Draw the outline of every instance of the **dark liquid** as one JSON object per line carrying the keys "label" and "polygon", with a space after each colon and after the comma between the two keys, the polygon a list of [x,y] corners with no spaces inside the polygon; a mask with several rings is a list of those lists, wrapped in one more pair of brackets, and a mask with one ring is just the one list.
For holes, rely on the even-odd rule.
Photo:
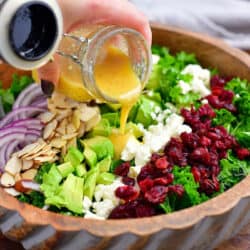
{"label": "dark liquid", "polygon": [[56,39],[58,30],[56,18],[52,10],[45,4],[34,1],[24,5],[18,9],[16,13],[12,19],[10,24],[10,28],[9,37],[11,45],[17,55],[22,58],[29,61],[33,61],[38,60],[45,56],[49,52],[53,45]]}

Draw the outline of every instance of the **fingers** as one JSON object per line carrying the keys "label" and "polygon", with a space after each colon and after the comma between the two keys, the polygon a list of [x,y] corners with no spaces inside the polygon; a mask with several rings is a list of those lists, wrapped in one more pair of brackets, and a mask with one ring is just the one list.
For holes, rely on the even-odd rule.
{"label": "fingers", "polygon": [[59,78],[59,66],[57,61],[57,57],[55,57],[55,59],[51,62],[49,62],[38,70],[39,79],[44,80],[54,83],[56,85],[57,85]]}
{"label": "fingers", "polygon": [[[75,0],[71,1],[65,0],[58,0],[62,8],[64,19],[64,26],[66,31],[68,32],[73,29],[80,25],[89,24],[103,24],[123,26],[132,28],[140,32],[145,38],[150,46],[151,44],[152,36],[150,26],[147,18],[140,12],[136,8],[132,3],[122,0]],[[71,14],[74,13],[74,15]]]}

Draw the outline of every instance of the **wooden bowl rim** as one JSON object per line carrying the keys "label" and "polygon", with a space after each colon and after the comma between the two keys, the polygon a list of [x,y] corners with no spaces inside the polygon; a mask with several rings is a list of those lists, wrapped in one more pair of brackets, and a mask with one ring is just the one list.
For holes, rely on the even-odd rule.
{"label": "wooden bowl rim", "polygon": [[[86,219],[58,214],[40,209],[31,205],[20,202],[15,198],[6,193],[1,187],[0,190],[0,206],[10,210],[17,211],[25,221],[34,226],[41,225],[50,225],[57,230],[62,231],[74,231],[85,230],[91,234],[100,237],[111,237],[126,233],[130,234],[131,233],[144,236],[166,229],[182,229],[190,227],[207,217],[220,215],[228,212],[236,206],[242,200],[250,197],[250,176],[247,176],[246,178],[232,188],[222,194],[199,205],[172,213],[147,218],[112,220],[104,220]],[[178,34],[188,36],[205,43],[209,44],[230,55],[240,62],[241,62],[250,69],[250,57],[245,53],[237,49],[232,48],[225,43],[217,39],[201,34],[191,32],[154,23],[152,26],[153,29],[159,29]]]}

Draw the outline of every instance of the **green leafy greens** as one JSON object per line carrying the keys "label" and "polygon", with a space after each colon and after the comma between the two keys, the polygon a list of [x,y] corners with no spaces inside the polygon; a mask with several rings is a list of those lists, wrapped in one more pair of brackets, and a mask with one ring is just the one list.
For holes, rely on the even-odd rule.
{"label": "green leafy greens", "polygon": [[31,77],[27,76],[19,76],[15,74],[12,77],[13,79],[10,87],[6,89],[2,88],[1,84],[0,87],[0,97],[4,111],[7,113],[11,110],[15,100],[21,91],[26,87],[33,82],[33,79]]}

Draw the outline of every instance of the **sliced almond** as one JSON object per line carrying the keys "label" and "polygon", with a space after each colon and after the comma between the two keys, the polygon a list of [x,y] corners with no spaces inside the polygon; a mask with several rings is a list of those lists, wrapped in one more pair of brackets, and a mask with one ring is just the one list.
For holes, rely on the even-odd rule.
{"label": "sliced almond", "polygon": [[38,156],[40,157],[37,157],[33,160],[37,163],[52,162],[54,158],[54,156]]}
{"label": "sliced almond", "polygon": [[5,192],[6,192],[12,196],[16,197],[17,196],[21,194],[22,193],[18,192],[15,188],[4,188]]}
{"label": "sliced almond", "polygon": [[91,120],[92,118],[99,114],[99,109],[96,107],[90,107],[86,105],[84,106],[82,106],[80,110],[80,120],[84,122]]}
{"label": "sliced almond", "polygon": [[8,161],[5,166],[5,171],[9,173],[14,176],[21,171],[22,167],[22,161],[16,156],[12,156]]}
{"label": "sliced almond", "polygon": [[57,92],[54,92],[52,98],[53,101],[56,106],[57,107],[64,108],[68,108],[68,105],[66,101],[66,97],[62,94]]}
{"label": "sliced almond", "polygon": [[90,119],[90,120],[86,122],[86,128],[85,126],[86,131],[89,131],[100,122],[101,118],[101,116],[102,115],[98,114],[96,115]]}
{"label": "sliced almond", "polygon": [[71,134],[76,132],[76,130],[75,126],[71,123],[69,124],[68,124],[66,128],[66,132],[67,134]]}
{"label": "sliced almond", "polygon": [[28,170],[25,172],[21,174],[22,179],[33,180],[37,173],[37,170],[35,169],[31,169],[29,170]]}
{"label": "sliced almond", "polygon": [[67,132],[66,131],[67,120],[65,119],[60,122],[58,127],[57,127],[56,131],[62,135],[63,135]]}
{"label": "sliced almond", "polygon": [[[30,157],[31,156],[32,156],[38,153],[47,145],[43,140],[39,140],[36,147],[32,150],[31,150],[22,156],[22,159],[31,160],[29,159]],[[31,158],[32,160],[32,157]]]}
{"label": "sliced almond", "polygon": [[85,132],[85,128],[86,126],[84,122],[81,122],[78,132],[78,138],[79,138],[83,136]]}
{"label": "sliced almond", "polygon": [[39,146],[39,142],[35,142],[35,143],[30,144],[26,146],[21,150],[18,152],[17,151],[17,156],[20,157],[21,157],[26,154],[32,151],[38,146]]}
{"label": "sliced almond", "polygon": [[65,144],[66,146],[66,143],[67,141],[60,138],[55,138],[51,140],[50,145],[53,147],[58,148],[62,148]]}
{"label": "sliced almond", "polygon": [[54,119],[54,120],[47,124],[44,129],[43,133],[43,137],[45,140],[49,138],[52,133],[56,131],[55,130],[57,126],[58,122]]}
{"label": "sliced almond", "polygon": [[72,109],[75,109],[79,107],[79,102],[75,101],[72,99],[67,98],[67,102],[68,106]]}
{"label": "sliced almond", "polygon": [[51,146],[49,145],[45,145],[44,147],[40,149],[41,150],[37,152],[26,157],[25,159],[27,160],[31,160],[37,157],[45,154],[46,155],[50,150],[51,152]]}
{"label": "sliced almond", "polygon": [[22,162],[22,170],[24,171],[29,169],[32,168],[33,164],[33,161],[31,160],[27,160],[23,159]]}
{"label": "sliced almond", "polygon": [[50,122],[51,120],[52,122],[52,120],[55,116],[55,114],[53,114],[50,112],[46,112],[41,114],[37,117],[42,121],[42,122],[46,124]]}
{"label": "sliced almond", "polygon": [[15,181],[13,176],[6,172],[2,174],[0,181],[1,185],[5,187],[11,187],[15,185]]}
{"label": "sliced almond", "polygon": [[69,140],[75,137],[77,137],[77,133],[73,133],[71,134],[67,134],[62,136],[62,139],[67,140]]}
{"label": "sliced almond", "polygon": [[22,193],[30,191],[30,189],[25,188],[23,185],[23,180],[22,179],[18,181],[15,183],[15,190],[17,190],[17,191]]}
{"label": "sliced almond", "polygon": [[79,110],[75,110],[73,113],[72,118],[72,122],[76,130],[78,130],[80,126],[81,122],[80,119],[80,111]]}
{"label": "sliced almond", "polygon": [[19,172],[18,174],[16,174],[14,178],[16,183],[18,181],[21,180],[21,176]]}
{"label": "sliced almond", "polygon": [[60,121],[72,115],[72,111],[70,110],[62,110],[64,111],[60,111],[58,115],[56,116],[56,120],[59,121]]}
{"label": "sliced almond", "polygon": [[77,147],[77,139],[76,138],[77,137],[73,138],[67,142],[67,149],[70,147]]}
{"label": "sliced almond", "polygon": [[61,151],[61,155],[66,155],[67,151],[67,146],[66,145],[62,147]]}

